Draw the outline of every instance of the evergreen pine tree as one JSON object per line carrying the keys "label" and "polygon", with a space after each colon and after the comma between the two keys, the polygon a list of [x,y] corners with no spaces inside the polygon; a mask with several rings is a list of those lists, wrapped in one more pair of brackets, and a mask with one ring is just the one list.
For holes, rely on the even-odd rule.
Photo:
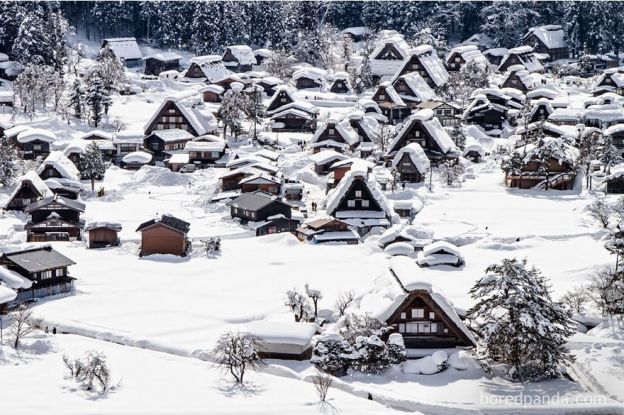
{"label": "evergreen pine tree", "polygon": [[246,90],[244,111],[248,119],[252,121],[253,125],[253,139],[257,140],[257,125],[266,114],[266,108],[263,103],[262,94],[263,88],[257,85],[254,85]]}
{"label": "evergreen pine tree", "polygon": [[102,80],[100,69],[96,67],[89,74],[87,80],[87,88],[85,96],[85,103],[90,112],[90,119],[95,127],[98,127],[103,116],[111,102],[109,93]]}
{"label": "evergreen pine tree", "polygon": [[603,140],[603,145],[601,153],[600,160],[608,174],[610,173],[610,168],[615,165],[623,162],[623,159],[619,150],[613,143],[612,137],[606,135]]}
{"label": "evergreen pine tree", "polygon": [[477,302],[468,312],[469,318],[473,320],[486,356],[492,360],[509,365],[508,378],[524,381],[554,377],[559,374],[559,365],[573,360],[565,346],[567,339],[573,332],[569,313],[563,305],[552,300],[547,282],[537,268],[528,269],[526,259],[519,261],[515,259],[505,259],[499,264],[489,266],[486,270],[486,275],[471,288],[470,294]]}
{"label": "evergreen pine tree", "polygon": [[74,116],[79,119],[83,117],[84,93],[80,79],[76,78],[69,93],[69,101],[70,105],[73,110]]}
{"label": "evergreen pine tree", "polygon": [[96,59],[99,65],[99,70],[104,87],[111,93],[115,90],[119,90],[125,80],[125,67],[119,58],[117,58],[109,44],[108,44],[101,48]]}
{"label": "evergreen pine tree", "polygon": [[93,142],[86,146],[85,151],[81,156],[80,161],[80,169],[82,178],[90,180],[92,191],[94,190],[95,180],[101,180],[106,172],[107,164],[104,160],[100,148],[96,142]]}
{"label": "evergreen pine tree", "polygon": [[242,128],[242,122],[245,117],[243,110],[245,106],[245,100],[239,88],[232,88],[225,93],[220,107],[217,114],[224,124],[223,130],[224,140],[226,137],[228,127],[232,134],[233,132],[235,139]]}
{"label": "evergreen pine tree", "polygon": [[18,155],[17,151],[14,146],[5,144],[0,144],[0,184],[7,186],[11,185],[20,173],[22,162],[21,158]]}

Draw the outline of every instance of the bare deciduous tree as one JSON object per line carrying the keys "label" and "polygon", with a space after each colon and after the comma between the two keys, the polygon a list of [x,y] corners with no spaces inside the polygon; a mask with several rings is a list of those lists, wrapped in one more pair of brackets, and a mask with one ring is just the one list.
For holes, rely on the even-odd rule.
{"label": "bare deciduous tree", "polygon": [[36,327],[36,325],[32,317],[32,311],[25,306],[21,306],[19,309],[11,314],[13,322],[10,331],[13,341],[13,345],[16,350],[19,348],[23,339],[34,331]]}
{"label": "bare deciduous tree", "polygon": [[320,402],[325,402],[329,388],[331,387],[332,381],[332,377],[324,373],[317,369],[311,380],[315,388],[318,393]]}
{"label": "bare deciduous tree", "polygon": [[87,391],[94,391],[102,393],[106,392],[110,388],[111,374],[106,357],[102,352],[90,351],[86,354],[84,361],[78,358],[72,360],[66,355],[63,356],[63,360],[66,367],[69,371],[71,377],[81,384]]}
{"label": "bare deciduous tree", "polygon": [[590,293],[588,287],[584,286],[579,286],[569,291],[561,298],[561,302],[568,306],[574,313],[582,313],[585,309],[588,303],[591,299]]}
{"label": "bare deciduous tree", "polygon": [[239,332],[237,333],[229,332],[224,334],[220,337],[211,353],[212,360],[225,372],[229,372],[234,378],[236,382],[242,384],[244,381],[244,375],[248,369],[255,370],[265,365],[258,353],[262,348],[262,342],[258,337],[246,332]]}
{"label": "bare deciduous tree", "polygon": [[588,208],[591,216],[600,222],[604,229],[609,225],[609,220],[614,211],[611,208],[605,201],[602,197],[601,199],[596,199]]}
{"label": "bare deciduous tree", "polygon": [[336,301],[335,306],[336,311],[338,312],[339,316],[344,316],[347,309],[354,300],[355,296],[354,291],[350,290],[344,292],[340,294]]}
{"label": "bare deciduous tree", "polygon": [[590,277],[590,293],[592,300],[600,310],[603,315],[609,317],[620,316],[624,316],[624,273],[620,271],[616,271],[611,268],[606,267],[599,270]]}
{"label": "bare deciduous tree", "polygon": [[308,284],[305,284],[305,288],[307,296],[311,299],[314,307],[314,318],[318,317],[318,304],[319,300],[323,298],[322,293],[318,290],[310,288]]}

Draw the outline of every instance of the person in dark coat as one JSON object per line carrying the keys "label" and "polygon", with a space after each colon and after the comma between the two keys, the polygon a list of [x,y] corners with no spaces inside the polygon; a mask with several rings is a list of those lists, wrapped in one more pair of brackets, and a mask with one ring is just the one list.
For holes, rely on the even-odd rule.
{"label": "person in dark coat", "polygon": [[55,335],[56,335],[57,331],[56,327],[53,327],[52,333]]}

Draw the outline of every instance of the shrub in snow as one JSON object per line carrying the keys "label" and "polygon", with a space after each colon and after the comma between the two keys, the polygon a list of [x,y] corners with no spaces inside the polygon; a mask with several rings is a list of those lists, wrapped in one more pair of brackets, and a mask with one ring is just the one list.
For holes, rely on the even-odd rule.
{"label": "shrub in snow", "polygon": [[448,355],[445,351],[441,350],[439,350],[435,352],[431,356],[434,362],[434,363],[440,367],[445,367],[447,363]]}
{"label": "shrub in snow", "polygon": [[474,322],[486,357],[509,366],[508,377],[515,380],[533,380],[558,376],[560,364],[572,361],[572,357],[565,345],[568,337],[574,333],[569,311],[560,303],[552,301],[546,280],[536,268],[527,269],[527,259],[520,261],[513,259],[505,259],[499,264],[489,266],[486,270],[486,275],[471,288],[470,295],[478,302],[469,310],[468,315]]}
{"label": "shrub in snow", "polygon": [[71,359],[66,355],[63,356],[64,363],[69,372],[70,376],[80,384],[88,391],[93,391],[103,393],[109,389],[111,378],[111,373],[106,360],[106,356],[102,352],[91,351],[86,354],[85,359]]}
{"label": "shrub in snow", "polygon": [[448,186],[460,186],[462,174],[464,173],[464,169],[462,165],[452,160],[448,160],[438,165],[438,172],[443,182]]}
{"label": "shrub in snow", "polygon": [[332,377],[327,375],[323,373],[317,369],[317,373],[312,377],[312,382],[315,388],[318,393],[320,402],[325,402],[327,395],[329,389],[332,383]]}
{"label": "shrub in snow", "polygon": [[211,357],[215,364],[220,367],[223,371],[232,375],[237,383],[243,383],[245,374],[248,369],[254,370],[265,365],[258,353],[262,347],[261,340],[257,337],[250,333],[244,332],[235,333],[229,332],[224,334],[220,337],[211,353]]}
{"label": "shrub in snow", "polygon": [[466,370],[468,367],[468,357],[466,352],[462,350],[450,354],[447,361],[449,366],[457,370]]}
{"label": "shrub in snow", "polygon": [[331,374],[339,376],[346,373],[347,368],[350,366],[355,357],[352,347],[343,337],[336,333],[326,333],[316,337],[314,341],[313,355],[310,362],[318,369]]}
{"label": "shrub in snow", "polygon": [[624,272],[620,270],[616,271],[610,268],[603,268],[594,273],[590,278],[590,283],[589,290],[592,301],[598,308],[603,316],[611,317],[624,316]]}
{"label": "shrub in snow", "polygon": [[445,368],[439,365],[438,365],[432,356],[428,356],[415,360],[409,360],[403,364],[403,372],[407,374],[419,374],[430,375],[435,374],[439,372]]}
{"label": "shrub in snow", "polygon": [[341,335],[351,344],[355,344],[358,337],[369,337],[375,335],[375,336],[382,337],[392,329],[382,321],[367,314],[363,315],[352,314],[348,314],[343,319],[340,330]]}
{"label": "shrub in snow", "polygon": [[389,337],[387,343],[388,354],[389,362],[392,364],[398,364],[404,362],[406,359],[406,350],[403,338],[401,334],[397,333],[392,333]]}
{"label": "shrub in snow", "polygon": [[380,373],[391,364],[387,347],[385,343],[376,335],[372,335],[367,337],[361,336],[357,337],[354,347],[354,351],[356,358],[353,363],[353,367],[357,370],[367,373],[372,373],[376,374]]}
{"label": "shrub in snow", "polygon": [[596,199],[588,208],[590,215],[601,223],[602,227],[606,229],[609,224],[609,220],[613,212],[613,211],[606,201],[602,198],[600,199]]}

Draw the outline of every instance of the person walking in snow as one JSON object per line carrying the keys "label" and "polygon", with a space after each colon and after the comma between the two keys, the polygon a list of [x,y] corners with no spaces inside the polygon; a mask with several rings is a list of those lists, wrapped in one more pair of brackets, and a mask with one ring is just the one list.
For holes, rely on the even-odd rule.
{"label": "person walking in snow", "polygon": [[56,335],[57,331],[56,327],[53,327],[52,333],[54,334],[52,335]]}

